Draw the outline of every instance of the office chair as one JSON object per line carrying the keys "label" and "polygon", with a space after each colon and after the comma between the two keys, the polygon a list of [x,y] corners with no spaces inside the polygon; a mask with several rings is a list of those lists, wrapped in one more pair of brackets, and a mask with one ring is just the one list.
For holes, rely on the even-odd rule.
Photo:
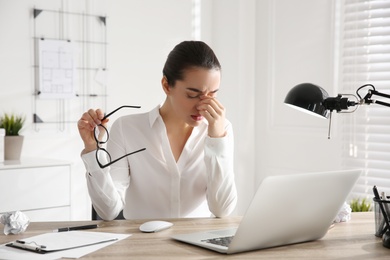
{"label": "office chair", "polygon": [[[91,213],[92,220],[102,220],[102,219],[97,213],[93,206],[92,207],[92,215]],[[121,211],[117,217],[116,216],[115,220],[125,219],[123,215],[123,211]]]}

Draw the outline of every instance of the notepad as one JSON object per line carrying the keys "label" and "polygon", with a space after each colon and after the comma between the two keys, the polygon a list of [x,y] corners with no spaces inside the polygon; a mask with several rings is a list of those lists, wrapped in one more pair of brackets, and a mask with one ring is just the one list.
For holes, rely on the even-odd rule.
{"label": "notepad", "polygon": [[[12,259],[17,259],[18,254],[25,256],[26,252],[32,256],[35,255],[34,259],[39,259],[39,255],[43,256],[48,255],[59,258],[66,257],[77,258],[106,246],[130,236],[129,234],[121,234],[97,232],[77,231],[68,231],[70,232],[47,233],[28,238],[21,239],[4,245],[5,247],[0,248],[0,258],[5,257],[9,259],[5,254],[9,254],[13,256]],[[9,250],[5,250],[8,246]],[[41,259],[49,259],[44,257]]]}

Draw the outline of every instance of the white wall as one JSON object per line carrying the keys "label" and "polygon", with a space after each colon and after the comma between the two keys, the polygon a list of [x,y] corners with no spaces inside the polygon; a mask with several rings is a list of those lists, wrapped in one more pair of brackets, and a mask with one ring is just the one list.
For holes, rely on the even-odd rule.
{"label": "white wall", "polygon": [[108,16],[107,22],[108,62],[110,87],[108,91],[107,110],[111,110],[123,104],[141,105],[143,109],[135,111],[147,111],[163,101],[164,95],[160,83],[163,65],[170,49],[180,41],[191,38],[192,29],[191,0],[183,1],[167,0],[163,1],[153,0],[132,1],[120,0],[79,1],[75,0],[20,0],[16,1],[0,0],[0,30],[1,34],[0,49],[0,113],[7,112],[24,113],[27,117],[26,126],[22,133],[26,137],[21,157],[41,157],[72,161],[72,219],[90,219],[90,201],[87,193],[84,175],[84,167],[79,156],[82,149],[82,143],[78,136],[76,122],[67,124],[64,129],[58,125],[32,125],[32,116],[34,109],[34,84],[33,19],[31,14],[33,8],[74,12],[88,12],[95,14]]}
{"label": "white wall", "polygon": [[333,116],[331,140],[327,140],[328,121],[315,118],[286,107],[283,103],[285,96],[292,87],[302,82],[311,82],[319,85],[326,89],[331,96],[337,93],[334,81],[334,2],[327,0],[309,0],[225,1],[212,1],[210,16],[207,20],[211,26],[204,25],[209,31],[205,34],[211,41],[223,64],[223,78],[221,96],[228,109],[228,114],[235,127],[236,139],[236,171],[239,188],[239,212],[243,212],[247,206],[254,190],[265,176],[301,172],[332,170],[340,168],[340,156],[339,137],[337,131],[337,115]]}
{"label": "white wall", "polygon": [[[300,82],[312,82],[324,87],[331,95],[335,93],[333,64],[334,18],[333,1],[325,0],[212,0],[204,0],[202,4],[202,39],[211,45],[220,59],[223,69],[222,83],[219,97],[226,107],[228,117],[234,125],[236,145],[235,171],[239,193],[238,215],[243,213],[258,184],[266,175],[334,169],[340,166],[336,115],[332,129],[332,140],[327,139],[328,122],[314,118],[286,108],[282,102],[289,89]],[[68,0],[20,0],[16,1],[0,0],[0,78],[0,112],[14,111],[25,113],[29,118],[24,132],[25,142],[22,157],[45,157],[72,161],[72,189],[73,219],[85,219],[89,217],[90,206],[84,178],[84,170],[79,155],[82,145],[78,138],[76,124],[69,124],[64,131],[52,130],[36,131],[31,121],[33,102],[32,45],[31,8],[54,9],[63,8],[69,11],[89,10],[90,12],[108,16],[108,65],[110,72],[110,87],[107,105],[109,110],[123,104],[142,104],[142,111],[149,110],[163,100],[164,96],[160,86],[161,70],[167,54],[175,44],[185,39],[191,39],[191,0],[139,0],[135,1],[117,0],[84,1]]]}

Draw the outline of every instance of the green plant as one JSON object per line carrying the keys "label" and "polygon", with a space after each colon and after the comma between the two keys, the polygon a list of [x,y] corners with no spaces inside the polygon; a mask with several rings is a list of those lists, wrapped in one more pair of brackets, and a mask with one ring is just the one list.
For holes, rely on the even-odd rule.
{"label": "green plant", "polygon": [[0,128],[4,128],[6,133],[6,136],[15,136],[19,135],[19,132],[22,128],[25,121],[25,117],[20,115],[9,114],[5,113],[1,118],[0,116]]}
{"label": "green plant", "polygon": [[362,212],[371,211],[371,203],[366,199],[368,198],[361,198],[363,199],[358,198],[356,199],[352,199],[350,203],[350,206],[352,210],[352,212]]}

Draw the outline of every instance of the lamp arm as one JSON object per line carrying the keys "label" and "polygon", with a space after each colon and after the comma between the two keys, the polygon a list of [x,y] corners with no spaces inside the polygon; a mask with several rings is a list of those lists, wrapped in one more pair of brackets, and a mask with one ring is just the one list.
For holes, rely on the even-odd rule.
{"label": "lamp arm", "polygon": [[378,91],[374,90],[369,90],[367,94],[362,101],[366,104],[376,103],[381,105],[390,107],[390,103],[385,102],[377,100],[374,100],[370,98],[374,95],[375,95],[383,97],[388,98],[390,99],[390,95],[388,94],[382,93]]}

